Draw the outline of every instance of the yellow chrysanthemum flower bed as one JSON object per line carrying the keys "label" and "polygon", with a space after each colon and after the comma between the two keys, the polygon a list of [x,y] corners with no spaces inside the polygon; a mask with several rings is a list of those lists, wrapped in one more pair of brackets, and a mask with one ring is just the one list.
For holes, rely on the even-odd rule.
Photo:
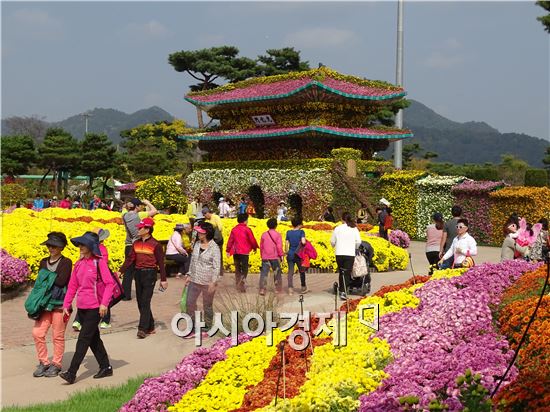
{"label": "yellow chrysanthemum flower bed", "polygon": [[[23,208],[19,208],[8,214],[2,214],[2,248],[6,249],[12,256],[23,259],[28,263],[31,270],[30,280],[35,280],[40,260],[48,256],[47,248],[39,244],[47,239],[47,234],[53,231],[60,231],[66,235],[69,242],[63,253],[74,262],[79,258],[79,250],[70,242],[70,238],[79,236],[95,227],[101,227],[110,231],[110,237],[105,241],[105,245],[109,252],[109,265],[114,270],[118,270],[124,260],[124,246],[126,235],[125,229],[122,223],[103,223],[121,217],[120,213],[99,210],[91,211],[80,209],[69,209],[53,208],[38,212]],[[159,240],[167,240],[173,232],[175,223],[189,222],[187,216],[174,214],[172,215],[156,215],[155,220],[155,227],[154,236]]]}
{"label": "yellow chrysanthemum flower bed", "polygon": [[[392,358],[389,344],[384,340],[370,337],[376,331],[359,322],[359,310],[354,310],[347,315],[347,346],[335,346],[330,343],[316,348],[311,360],[311,367],[307,374],[308,379],[301,389],[299,395],[291,399],[279,401],[276,407],[272,404],[262,410],[269,411],[311,411],[355,410],[359,406],[358,395],[370,392],[376,389],[383,379],[388,375],[383,371]],[[418,284],[411,287],[394,292],[389,292],[382,297],[370,296],[360,301],[359,305],[374,304],[379,304],[379,316],[389,313],[401,311],[404,307],[417,307],[420,300],[412,293],[423,285]],[[373,322],[373,310],[365,310],[363,314],[364,318],[367,322]],[[323,332],[320,337],[328,337]]]}
{"label": "yellow chrysanthemum flower bed", "polygon": [[[110,231],[110,236],[105,242],[109,255],[110,268],[117,271],[124,261],[124,246],[126,234],[120,213],[101,210],[92,211],[80,209],[69,209],[53,208],[38,212],[29,209],[19,208],[10,213],[2,214],[2,247],[15,257],[26,260],[30,267],[32,281],[36,278],[40,260],[48,255],[47,249],[39,244],[47,239],[47,234],[52,231],[64,232],[68,239],[79,236],[95,227],[101,227]],[[407,251],[398,247],[383,239],[362,233],[362,238],[370,242],[375,251],[374,260],[377,271],[404,270],[409,262]],[[336,271],[336,266],[334,251],[330,244],[331,231],[314,230],[305,228],[306,238],[311,241],[318,253],[318,258],[311,262],[314,267]],[[176,223],[185,223],[189,221],[187,215],[175,214],[167,215],[159,214],[154,217],[155,222],[154,237],[160,241],[169,239]],[[266,219],[249,218],[249,224],[259,244],[262,233],[267,230]],[[261,265],[261,258],[259,250],[250,254],[250,273],[259,273]],[[226,243],[232,229],[237,223],[236,219],[223,219],[223,232]],[[69,242],[63,254],[75,262],[79,256],[79,250]],[[292,229],[288,222],[281,222],[277,229],[285,240],[287,230]],[[234,271],[233,259],[224,259],[225,268],[230,271]],[[305,225],[311,226],[319,222],[305,222]],[[282,269],[287,270],[286,259]],[[376,232],[376,227],[370,232]]]}
{"label": "yellow chrysanthemum flower bed", "polygon": [[227,411],[240,407],[249,386],[253,386],[259,383],[264,377],[264,371],[277,351],[277,344],[288,336],[291,331],[282,332],[276,328],[273,332],[273,345],[267,346],[265,336],[261,336],[237,346],[227,350],[227,358],[216,363],[208,373],[203,381],[195,388],[187,392],[180,401],[168,408],[169,411],[187,412],[198,411],[202,412],[215,411]]}

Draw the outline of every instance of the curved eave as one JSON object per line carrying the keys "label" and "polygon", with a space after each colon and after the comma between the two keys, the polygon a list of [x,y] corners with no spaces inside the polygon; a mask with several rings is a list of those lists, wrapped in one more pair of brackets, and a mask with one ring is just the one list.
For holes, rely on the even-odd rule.
{"label": "curved eave", "polygon": [[219,134],[214,135],[206,133],[206,134],[185,135],[177,136],[183,140],[207,141],[244,140],[262,138],[275,138],[287,136],[293,136],[310,133],[317,133],[335,136],[359,139],[383,140],[390,140],[394,141],[413,137],[413,133],[379,134],[374,134],[370,133],[366,134],[338,131],[329,129],[319,126],[306,126],[308,127],[297,128],[294,130],[290,130],[278,132],[241,133],[237,132],[229,133],[221,135]]}
{"label": "curved eave", "polygon": [[363,100],[380,101],[404,97],[407,93],[405,91],[398,93],[393,93],[382,96],[373,96],[347,93],[325,85],[317,81],[312,81],[307,84],[285,93],[273,95],[231,99],[223,99],[209,102],[205,102],[186,96],[185,99],[189,102],[206,110],[209,110],[216,106],[227,104],[253,102],[282,99],[290,97],[310,88],[317,87],[330,93],[352,99]]}

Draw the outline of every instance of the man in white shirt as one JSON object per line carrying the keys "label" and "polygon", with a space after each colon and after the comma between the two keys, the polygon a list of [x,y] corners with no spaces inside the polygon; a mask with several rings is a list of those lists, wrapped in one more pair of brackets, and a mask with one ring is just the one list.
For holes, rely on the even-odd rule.
{"label": "man in white shirt", "polygon": [[219,200],[219,204],[218,206],[219,210],[219,214],[220,218],[225,218],[229,216],[230,208],[228,204],[222,196]]}
{"label": "man in white shirt", "polygon": [[468,232],[468,220],[463,218],[457,220],[456,230],[457,228],[457,235],[453,240],[451,246],[443,256],[438,263],[441,269],[454,268],[459,268],[463,266],[463,263],[467,257],[477,256],[477,244],[475,240]]}

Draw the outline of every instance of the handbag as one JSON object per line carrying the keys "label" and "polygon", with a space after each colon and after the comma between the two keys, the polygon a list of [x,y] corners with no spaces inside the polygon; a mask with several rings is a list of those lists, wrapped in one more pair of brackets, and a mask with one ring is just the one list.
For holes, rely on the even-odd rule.
{"label": "handbag", "polygon": [[368,275],[369,273],[369,269],[368,267],[366,258],[361,254],[357,254],[355,257],[352,271],[351,276],[354,279],[360,278]]}
{"label": "handbag", "polygon": [[293,261],[299,265],[300,266],[303,259],[301,255],[302,251],[303,253],[304,246],[301,242],[295,251],[293,258]]}
{"label": "handbag", "polygon": [[217,228],[214,228],[214,235],[213,239],[215,243],[219,246],[223,246],[224,241],[222,232]]}
{"label": "handbag", "polygon": [[[110,308],[114,306],[118,303],[125,297],[124,290],[121,283],[119,278],[113,272],[110,268],[108,268],[110,275],[114,282],[114,286],[111,298],[108,307]],[[102,282],[102,279],[100,275],[99,270],[98,260],[96,258],[95,264],[96,262],[96,271],[97,275],[96,282]]]}

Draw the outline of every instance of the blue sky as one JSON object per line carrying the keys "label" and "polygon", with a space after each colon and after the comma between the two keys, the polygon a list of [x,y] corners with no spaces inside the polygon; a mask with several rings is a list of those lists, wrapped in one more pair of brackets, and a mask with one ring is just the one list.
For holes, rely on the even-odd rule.
{"label": "blue sky", "polygon": [[[254,57],[268,49],[295,46],[314,68],[320,62],[344,73],[395,82],[396,2],[217,2],[2,2],[2,116],[39,114],[54,122],[95,107],[112,108],[130,112],[156,105],[191,123],[196,124],[194,107],[182,99],[193,79],[187,75],[175,72],[167,62],[169,53],[227,44],[237,46],[243,56]],[[458,121],[485,121],[502,132],[520,132],[549,139],[549,36],[535,18],[545,11],[531,2],[405,2],[405,49],[404,82],[410,98],[420,101],[448,118]]]}

